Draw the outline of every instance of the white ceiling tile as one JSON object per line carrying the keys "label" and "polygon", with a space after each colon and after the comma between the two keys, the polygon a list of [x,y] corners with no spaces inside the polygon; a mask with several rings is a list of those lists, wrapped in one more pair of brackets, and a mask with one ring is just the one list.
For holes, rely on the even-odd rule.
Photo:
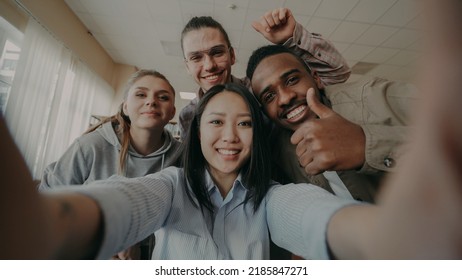
{"label": "white ceiling tile", "polygon": [[401,51],[400,51],[394,56],[386,61],[384,62],[387,64],[393,65],[404,66],[408,65],[412,63],[419,57],[419,53],[413,51],[403,50]]}
{"label": "white ceiling tile", "polygon": [[150,18],[150,14],[146,0],[132,0],[128,1],[121,1],[118,3],[119,7],[120,15],[124,17],[137,18]]}
{"label": "white ceiling tile", "polygon": [[252,54],[253,50],[245,49],[240,49],[236,52],[236,56],[237,62],[238,62],[242,64],[246,65],[251,54]]}
{"label": "white ceiling tile", "polygon": [[347,64],[351,69],[354,65],[355,67],[356,62],[357,63],[359,62],[356,60],[346,60],[347,62]]}
{"label": "white ceiling tile", "polygon": [[252,26],[252,22],[257,21],[259,21],[260,17],[263,16],[266,11],[264,10],[248,9],[247,12],[245,23],[243,27],[243,32],[256,32]]}
{"label": "white ceiling tile", "polygon": [[346,17],[346,20],[371,23],[375,23],[396,1],[397,0],[361,0]]}
{"label": "white ceiling tile", "polygon": [[374,48],[375,47],[360,45],[353,44],[341,54],[348,60],[353,60],[360,61],[371,52]]}
{"label": "white ceiling tile", "polygon": [[227,0],[215,0],[214,3],[215,8],[220,7],[226,7],[230,8],[231,5],[235,5],[236,8],[247,9],[249,4],[250,0],[231,0],[233,1]]}
{"label": "white ceiling tile", "polygon": [[340,1],[336,0],[323,0],[320,5],[318,9],[316,11],[315,16],[320,17],[324,17],[338,19],[344,19],[347,14],[353,9],[358,2],[360,0],[344,0]]}
{"label": "white ceiling tile", "polygon": [[402,68],[401,66],[395,66],[391,65],[381,64],[376,67],[369,72],[368,71],[367,76],[371,76],[387,78],[392,74]]}
{"label": "white ceiling tile", "polygon": [[[251,27],[251,23],[270,10],[283,6],[292,10],[296,20],[312,32],[319,33],[333,42],[334,46],[345,56],[350,67],[359,61],[381,64],[371,71],[379,76],[398,77],[406,76],[405,69],[414,64],[421,44],[419,30],[420,11],[413,11],[412,0],[250,0],[80,0],[65,0],[112,58],[117,62],[145,68],[155,68],[167,76],[177,90],[196,92],[197,86],[186,70],[182,57],[164,54],[160,41],[170,42],[169,48],[179,45],[181,30],[192,15],[211,15],[225,27],[236,52],[237,60],[232,73],[239,77],[244,76],[248,57],[258,47],[269,44],[264,37]],[[177,98],[177,113],[186,104]],[[398,64],[408,63],[407,66],[384,64],[384,62]],[[230,3],[236,5],[234,10],[229,8]],[[371,27],[372,23],[381,25]],[[361,77],[353,75],[350,79]],[[383,44],[375,48],[381,41]],[[397,31],[390,36],[393,30]]]}
{"label": "white ceiling tile", "polygon": [[182,29],[184,28],[183,24],[171,23],[161,22],[157,22],[156,24],[156,28],[159,40],[170,41],[176,41],[180,42]]}
{"label": "white ceiling tile", "polygon": [[336,42],[332,42],[332,43],[339,52],[342,53],[348,49],[348,47],[352,44],[348,43]]}
{"label": "white ceiling tile", "polygon": [[166,1],[164,0],[148,0],[147,5],[152,18],[155,21],[161,21],[168,22],[179,23],[183,24],[183,20],[179,3],[177,0]]}
{"label": "white ceiling tile", "polygon": [[121,34],[126,34],[126,35],[130,34],[131,30],[132,30],[130,26],[126,24],[126,23],[128,19],[124,19],[117,17],[118,18],[111,17],[113,16],[101,15],[93,14],[93,19],[99,29],[100,30],[105,33],[110,35]]}
{"label": "white ceiling tile", "polygon": [[180,42],[176,41],[160,41],[160,43],[163,53],[167,55],[180,57],[183,58],[183,52],[181,48]]}
{"label": "white ceiling tile", "polygon": [[247,59],[244,63],[244,61],[240,61],[236,63],[232,66],[232,72],[235,77],[242,78],[246,76]]}
{"label": "white ceiling tile", "polygon": [[199,2],[201,3],[191,2],[190,0],[186,1],[185,0],[181,0],[180,3],[180,7],[183,14],[183,19],[187,21],[188,20],[192,17],[195,16],[213,16],[213,12],[214,6],[209,3],[205,3]]}
{"label": "white ceiling tile", "polygon": [[87,13],[78,13],[77,15],[81,22],[85,25],[87,29],[93,33],[102,33],[102,31],[98,25],[94,20],[92,15]]}
{"label": "white ceiling tile", "polygon": [[[192,4],[201,4],[214,5],[215,0],[179,0],[182,1],[186,1],[191,3]],[[169,0],[165,0],[163,1],[167,1]]]}
{"label": "white ceiling tile", "polygon": [[319,6],[321,2],[321,0],[286,0],[284,4],[284,7],[286,7],[290,9],[294,15],[313,15],[316,10]]}
{"label": "white ceiling tile", "polygon": [[311,17],[307,15],[294,15],[295,20],[303,26],[306,26],[309,22],[311,19]]}
{"label": "white ceiling tile", "polygon": [[69,7],[70,9],[74,11],[74,13],[88,13],[88,11],[83,5],[80,1],[81,0],[65,0],[65,2]]}
{"label": "white ceiling tile", "polygon": [[379,19],[377,21],[378,24],[397,26],[403,27],[415,17],[419,13],[415,4],[415,0],[399,0]]}
{"label": "white ceiling tile", "polygon": [[89,13],[98,15],[111,16],[116,16],[120,15],[121,11],[120,7],[118,2],[124,0],[100,0],[96,1],[92,0],[80,0],[82,4]]}
{"label": "white ceiling tile", "polygon": [[312,32],[320,34],[324,37],[327,38],[334,32],[339,25],[341,21],[339,20],[329,19],[316,17],[312,17],[307,26],[306,26],[309,31]]}
{"label": "white ceiling tile", "polygon": [[266,1],[258,0],[250,0],[248,8],[251,9],[262,9],[266,11],[272,10],[283,6],[283,0],[264,0]]}
{"label": "white ceiling tile", "polygon": [[402,29],[400,30],[394,34],[381,45],[384,47],[396,48],[400,48],[402,49],[406,48],[415,42],[418,38],[418,33],[416,30],[406,29]]}
{"label": "white ceiling tile", "polygon": [[369,24],[361,23],[347,22],[343,21],[332,34],[329,38],[334,41],[345,42],[351,43],[355,41],[368,29],[370,25]]}
{"label": "white ceiling tile", "polygon": [[383,63],[398,53],[399,51],[398,49],[386,48],[385,48],[380,47],[376,48],[361,60],[365,62],[376,63]]}
{"label": "white ceiling tile", "polygon": [[241,39],[240,46],[239,50],[240,49],[246,50],[250,50],[252,51],[259,47],[266,45],[270,44],[269,43],[265,38],[254,31],[251,32],[243,32],[242,38],[246,38],[245,39]]}
{"label": "white ceiling tile", "polygon": [[[123,55],[122,51],[138,50],[140,49],[140,45],[139,47],[137,43],[135,38],[131,36],[127,36],[113,35],[108,34],[106,36],[110,43],[114,46],[116,46],[115,49],[116,49]],[[125,52],[128,53],[130,52]]]}
{"label": "white ceiling tile", "polygon": [[373,25],[358,38],[354,43],[366,45],[377,46],[379,45],[389,38],[393,34],[398,31],[398,28],[377,25]]}
{"label": "white ceiling tile", "polygon": [[230,40],[231,44],[234,48],[239,48],[240,44],[241,37],[242,33],[241,31],[231,30],[226,30],[226,31]]}
{"label": "white ceiling tile", "polygon": [[226,31],[231,30],[242,30],[245,23],[246,13],[247,10],[244,8],[238,8],[238,7],[232,10],[228,8],[224,7],[215,7],[214,13],[213,15],[214,19],[221,23],[224,28]]}

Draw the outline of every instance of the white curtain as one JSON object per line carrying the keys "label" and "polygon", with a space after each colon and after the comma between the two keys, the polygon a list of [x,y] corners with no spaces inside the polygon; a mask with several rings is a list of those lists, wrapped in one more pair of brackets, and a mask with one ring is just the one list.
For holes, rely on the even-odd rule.
{"label": "white curtain", "polygon": [[33,175],[34,179],[40,179],[45,166],[58,159],[71,143],[87,129],[92,112],[94,95],[100,94],[103,98],[102,108],[98,108],[98,114],[109,114],[110,106],[114,93],[111,87],[104,81],[96,75],[85,65],[73,56],[71,52],[59,42],[46,30],[31,18],[26,29],[22,49],[5,114],[7,124]]}

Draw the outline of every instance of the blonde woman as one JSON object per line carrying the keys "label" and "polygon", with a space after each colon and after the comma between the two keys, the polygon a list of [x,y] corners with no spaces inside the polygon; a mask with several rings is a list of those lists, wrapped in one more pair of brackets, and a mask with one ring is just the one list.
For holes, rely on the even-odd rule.
{"label": "blonde woman", "polygon": [[[55,188],[68,184],[85,185],[96,180],[106,179],[114,175],[120,175],[132,178],[154,173],[177,163],[178,151],[180,143],[164,128],[175,115],[175,93],[174,89],[165,76],[155,70],[139,70],[128,80],[125,89],[124,99],[117,114],[102,121],[87,131],[72,144],[59,160],[49,165],[46,169],[41,180],[40,189]],[[148,246],[146,254],[150,254],[153,246]]]}

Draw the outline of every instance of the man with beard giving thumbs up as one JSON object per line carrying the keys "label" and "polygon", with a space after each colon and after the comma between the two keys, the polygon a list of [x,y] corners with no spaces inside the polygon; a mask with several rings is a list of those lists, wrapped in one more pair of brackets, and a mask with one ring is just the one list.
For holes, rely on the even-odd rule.
{"label": "man with beard giving thumbs up", "polygon": [[417,92],[414,86],[403,82],[395,82],[377,78],[365,78],[356,82],[333,85],[324,87],[316,74],[292,51],[280,45],[271,45],[257,49],[250,58],[247,68],[247,76],[251,82],[252,91],[259,101],[265,114],[275,124],[271,136],[274,161],[283,172],[289,182],[298,183],[305,182],[317,185],[339,196],[370,202],[374,202],[378,188],[385,174],[398,168],[399,157],[409,141],[405,139],[409,129],[408,115],[417,97]]}

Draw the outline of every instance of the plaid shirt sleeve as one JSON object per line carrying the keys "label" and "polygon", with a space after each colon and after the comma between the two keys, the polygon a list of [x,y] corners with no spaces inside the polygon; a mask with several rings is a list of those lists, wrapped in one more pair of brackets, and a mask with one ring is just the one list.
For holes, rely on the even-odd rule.
{"label": "plaid shirt sleeve", "polygon": [[323,38],[320,34],[312,33],[305,29],[301,24],[297,23],[294,32],[293,37],[289,38],[283,45],[292,49],[298,54],[299,54],[312,70],[317,72],[322,82],[325,86],[344,82],[349,78],[351,71],[344,58],[338,51],[331,42]]}

